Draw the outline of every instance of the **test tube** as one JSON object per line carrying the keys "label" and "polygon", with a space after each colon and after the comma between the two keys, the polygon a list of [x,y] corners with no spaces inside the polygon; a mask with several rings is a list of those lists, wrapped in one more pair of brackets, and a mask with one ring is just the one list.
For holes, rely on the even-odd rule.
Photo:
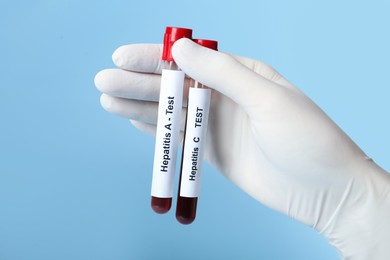
{"label": "test tube", "polygon": [[[204,146],[207,130],[208,119],[211,95],[211,90],[197,81],[191,79],[191,82],[189,90],[187,112],[183,150],[181,165],[180,179],[176,212],[176,219],[183,224],[190,224],[195,220],[197,207],[197,203],[200,192],[202,175],[202,165],[204,150]],[[218,41],[195,39],[193,41],[205,47],[215,50],[217,50]]]}
{"label": "test tube", "polygon": [[176,167],[176,160],[179,141],[183,93],[183,89],[185,74],[177,66],[171,54],[171,48],[176,40],[183,38],[192,38],[192,30],[187,28],[167,27],[165,31],[162,58],[163,64],[159,102],[154,159],[151,193],[151,207],[157,213],[162,214],[168,212],[171,207],[173,194],[174,178]]}

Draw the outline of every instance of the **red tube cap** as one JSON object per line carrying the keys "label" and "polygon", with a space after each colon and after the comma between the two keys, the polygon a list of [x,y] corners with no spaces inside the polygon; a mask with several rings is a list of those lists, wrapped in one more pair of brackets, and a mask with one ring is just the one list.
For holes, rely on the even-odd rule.
{"label": "red tube cap", "polygon": [[206,47],[214,50],[218,50],[218,42],[213,40],[199,39],[193,39],[194,42],[204,47]]}
{"label": "red tube cap", "polygon": [[192,29],[175,27],[166,27],[166,30],[164,36],[162,59],[163,60],[170,61],[174,61],[174,60],[171,53],[171,49],[174,43],[178,40],[182,38],[192,38]]}

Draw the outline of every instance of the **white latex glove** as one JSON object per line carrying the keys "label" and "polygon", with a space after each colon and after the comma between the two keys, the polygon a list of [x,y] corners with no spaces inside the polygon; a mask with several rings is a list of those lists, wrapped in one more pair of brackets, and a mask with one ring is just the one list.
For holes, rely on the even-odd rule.
{"label": "white latex glove", "polygon": [[[174,44],[173,55],[178,65],[186,74],[213,89],[205,158],[216,169],[246,192],[262,203],[299,221],[314,228],[325,236],[331,244],[337,248],[344,259],[390,259],[390,176],[362,152],[359,148],[325,113],[305,95],[270,67],[258,61],[217,52],[201,47],[186,39],[182,39]],[[137,44],[119,47],[113,55],[114,63],[120,68],[104,70],[96,74],[95,83],[98,89],[104,93],[101,98],[101,104],[108,111],[131,119],[132,123],[141,130],[153,134],[156,126],[161,67],[161,45],[145,44]]]}

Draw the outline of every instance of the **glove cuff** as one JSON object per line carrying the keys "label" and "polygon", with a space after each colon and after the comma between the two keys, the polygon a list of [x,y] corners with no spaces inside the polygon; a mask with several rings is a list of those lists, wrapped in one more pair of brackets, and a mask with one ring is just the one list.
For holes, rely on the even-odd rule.
{"label": "glove cuff", "polygon": [[389,259],[390,253],[390,175],[369,159],[367,162],[368,167],[358,173],[359,177],[352,180],[335,212],[324,227],[320,232],[326,237],[330,244],[336,247],[343,259],[358,260],[377,259]]}

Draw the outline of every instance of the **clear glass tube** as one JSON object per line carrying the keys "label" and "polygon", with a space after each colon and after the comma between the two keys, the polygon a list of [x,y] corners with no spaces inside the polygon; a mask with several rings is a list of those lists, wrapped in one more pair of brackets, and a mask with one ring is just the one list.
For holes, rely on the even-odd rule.
{"label": "clear glass tube", "polygon": [[155,154],[154,159],[152,184],[151,201],[151,208],[157,213],[162,214],[168,212],[171,207],[173,194],[174,178],[176,167],[177,152],[179,144],[180,125],[183,94],[184,74],[173,61],[163,61],[163,65],[166,69],[162,69],[162,74],[157,125],[156,136]]}
{"label": "clear glass tube", "polygon": [[207,126],[211,95],[211,90],[206,87],[195,80],[191,80],[188,99],[187,113],[181,165],[179,188],[176,211],[176,217],[179,222],[183,224],[190,224],[196,219],[197,204],[200,191],[202,174],[202,166],[205,140],[207,131]]}

